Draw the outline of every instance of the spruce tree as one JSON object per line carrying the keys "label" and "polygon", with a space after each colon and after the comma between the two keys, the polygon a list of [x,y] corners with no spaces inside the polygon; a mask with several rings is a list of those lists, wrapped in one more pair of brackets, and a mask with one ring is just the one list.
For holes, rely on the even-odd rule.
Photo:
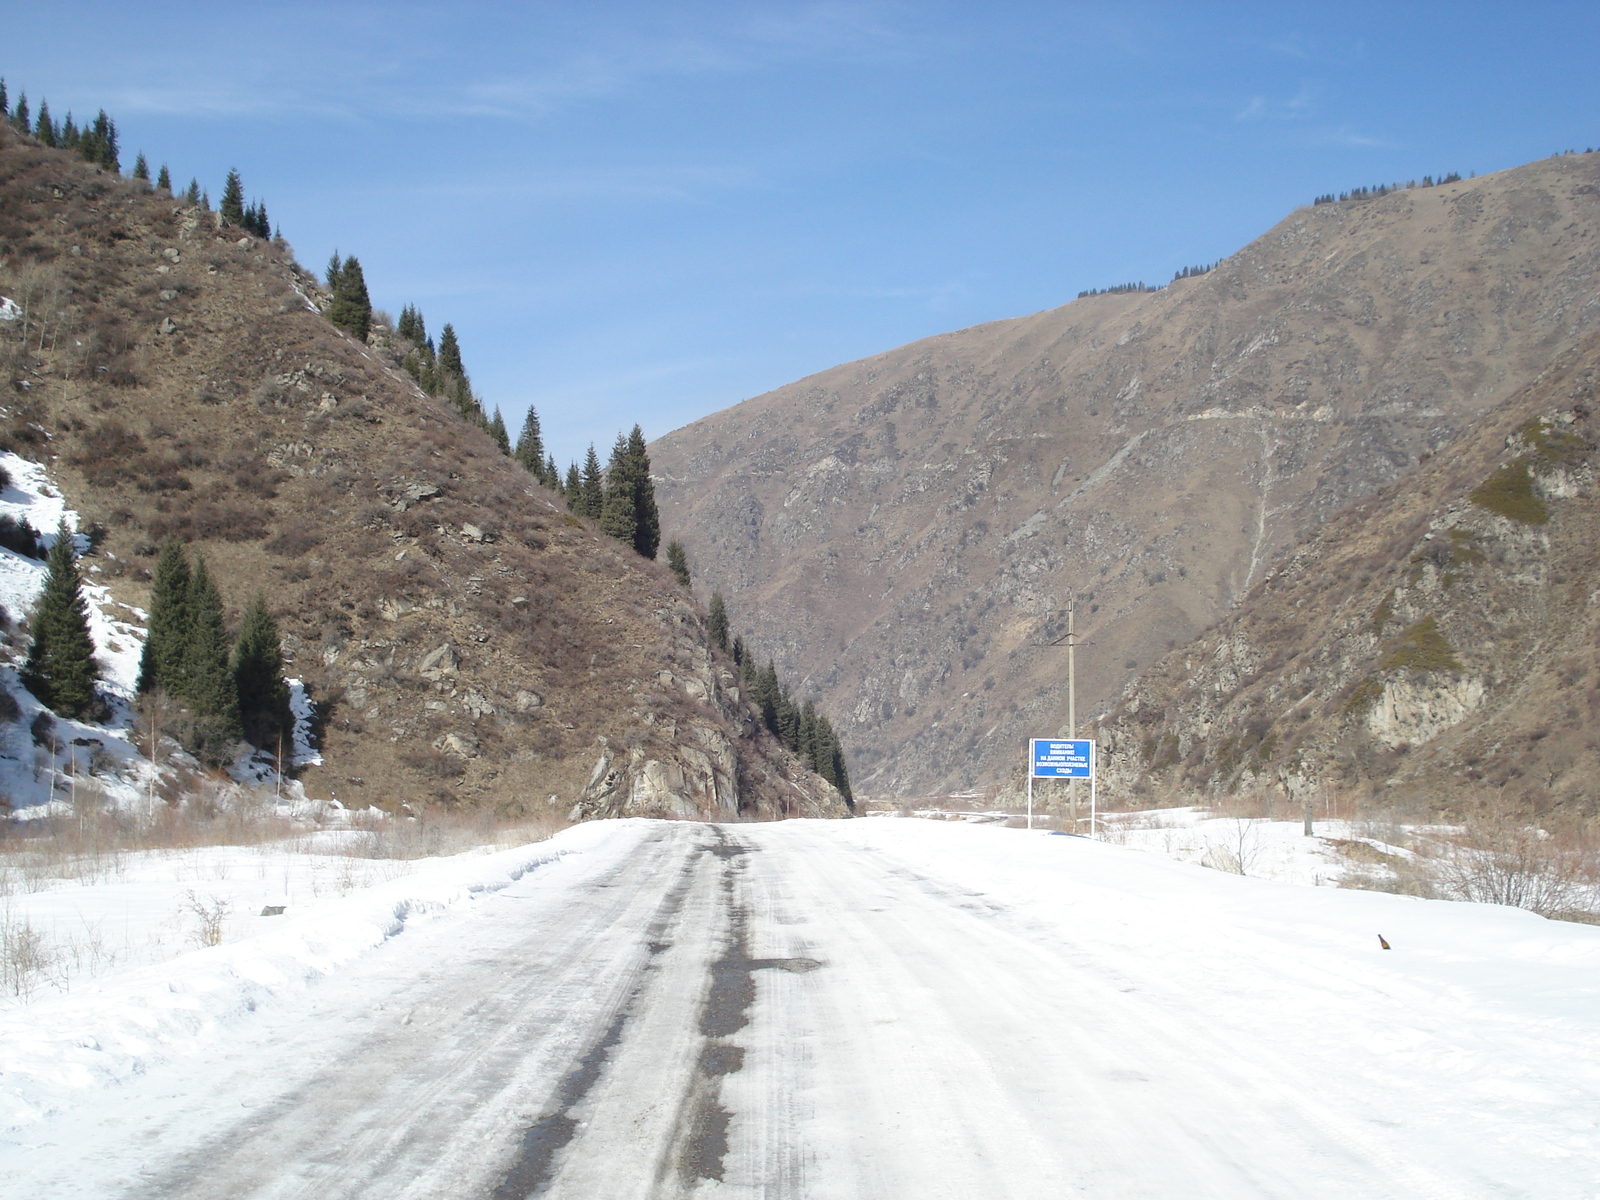
{"label": "spruce tree", "polygon": [[600,516],[600,526],[603,532],[630,546],[634,545],[637,529],[637,523],[633,478],[626,437],[619,433],[612,449],[605,480],[605,489]]}
{"label": "spruce tree", "polygon": [[88,610],[75,560],[72,535],[64,521],[60,525],[48,559],[46,581],[30,621],[33,642],[20,676],[22,684],[50,709],[61,716],[76,718],[90,713],[96,705],[95,685],[97,672],[88,619]]}
{"label": "spruce tree", "polygon": [[146,158],[142,152],[137,155],[132,174],[132,178],[148,183],[150,178],[149,170]]}
{"label": "spruce tree", "polygon": [[160,169],[156,183],[156,187],[170,195],[172,188],[171,178],[169,169],[167,165],[163,164]]}
{"label": "spruce tree", "polygon": [[561,479],[553,454],[549,454],[546,459],[543,477],[545,482],[550,486],[558,490],[564,490]]}
{"label": "spruce tree", "polygon": [[514,454],[515,459],[536,478],[546,481],[546,454],[543,442],[539,418],[535,408],[530,405],[517,441]]}
{"label": "spruce tree", "polygon": [[588,449],[582,473],[580,488],[580,505],[575,510],[579,515],[597,519],[601,516],[604,500],[604,480],[595,446],[591,443]]}
{"label": "spruce tree", "polygon": [[5,82],[3,77],[0,77],[0,116],[5,116],[9,115],[9,104]]}
{"label": "spruce tree", "polygon": [[185,665],[189,630],[188,603],[190,568],[183,545],[177,538],[171,538],[164,544],[153,575],[147,633],[137,685],[138,692],[147,693],[159,688],[174,696],[181,696],[186,689]]}
{"label": "spruce tree", "polygon": [[443,328],[437,350],[437,369],[455,377],[465,378],[466,375],[457,337],[451,324],[446,323]]}
{"label": "spruce tree", "polygon": [[742,670],[747,658],[747,652],[745,644],[741,636],[735,636],[732,643],[731,654],[736,668],[740,668],[742,677]]}
{"label": "spruce tree", "polygon": [[210,719],[209,735],[228,739],[237,737],[239,732],[239,710],[238,695],[229,663],[231,646],[226,628],[221,597],[210,576],[204,558],[197,555],[190,576],[186,605],[190,625],[184,661],[186,680],[180,695],[197,717]]}
{"label": "spruce tree", "polygon": [[244,227],[246,214],[242,181],[237,168],[232,168],[227,174],[223,193],[219,206],[219,214],[225,224]]}
{"label": "spruce tree", "polygon": [[57,145],[56,129],[50,117],[47,101],[41,100],[38,114],[34,131],[34,136],[42,145],[53,147]]}
{"label": "spruce tree", "polygon": [[714,644],[726,652],[729,648],[729,624],[724,600],[720,592],[713,592],[708,609],[708,632]]}
{"label": "spruce tree", "polygon": [[680,541],[672,539],[667,546],[667,562],[668,568],[686,590],[691,588],[691,574],[685,550]]}
{"label": "spruce tree", "polygon": [[582,499],[582,481],[577,463],[573,462],[569,466],[563,487],[569,511],[577,512]]}
{"label": "spruce tree", "polygon": [[70,150],[81,150],[81,131],[76,127],[70,109],[62,125],[60,140],[61,147]]}
{"label": "spruce tree", "polygon": [[641,556],[654,560],[660,544],[660,518],[650,474],[650,461],[641,427],[636,423],[630,433],[627,444],[631,496],[633,501],[635,530],[633,547]]}
{"label": "spruce tree", "polygon": [[183,197],[186,204],[192,207],[199,207],[201,203],[201,191],[197,179],[191,177],[191,181],[186,190]]}
{"label": "spruce tree", "polygon": [[336,251],[329,268],[333,297],[326,314],[331,323],[347,330],[359,341],[365,342],[371,321],[372,307],[359,260],[353,255],[341,262]]}
{"label": "spruce tree", "polygon": [[503,453],[509,456],[512,452],[507,426],[498,407],[497,406],[489,425],[489,432]]}
{"label": "spruce tree", "polygon": [[114,123],[107,115],[103,108],[97,115],[93,128],[94,153],[92,161],[114,173],[119,173],[120,169],[117,131]]}
{"label": "spruce tree", "polygon": [[419,309],[411,305],[407,305],[402,310],[396,329],[397,335],[420,346],[427,340],[424,319]]}
{"label": "spruce tree", "polygon": [[342,278],[343,270],[343,261],[338,250],[335,248],[325,269],[326,288],[331,293],[336,293]]}
{"label": "spruce tree", "polygon": [[20,132],[26,134],[30,132],[30,111],[25,91],[21,92],[12,115],[13,126]]}
{"label": "spruce tree", "polygon": [[258,747],[276,752],[280,737],[285,743],[292,736],[293,720],[289,705],[289,690],[285,681],[280,635],[262,593],[258,593],[244,617],[232,656],[231,673],[237,697],[239,719],[245,738]]}

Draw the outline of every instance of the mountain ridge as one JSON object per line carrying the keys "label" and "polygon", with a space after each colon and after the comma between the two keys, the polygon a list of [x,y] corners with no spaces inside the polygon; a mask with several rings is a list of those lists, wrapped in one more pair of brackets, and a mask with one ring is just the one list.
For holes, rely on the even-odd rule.
{"label": "mountain ridge", "polygon": [[1060,638],[1068,595],[1078,596],[1079,633],[1096,648],[1079,658],[1079,717],[1102,710],[1140,668],[1209,627],[1239,601],[1275,558],[1356,499],[1392,482],[1496,406],[1594,325],[1600,312],[1600,159],[1585,155],[1548,159],[1496,175],[1300,209],[1213,269],[1153,292],[1091,296],[1049,311],[947,333],[810,376],[674,431],[651,445],[664,521],[681,533],[702,581],[726,595],[731,620],[840,717],[859,790],[908,794],[992,785],[1006,777],[1023,737],[1064,733],[1066,681],[1042,645]]}

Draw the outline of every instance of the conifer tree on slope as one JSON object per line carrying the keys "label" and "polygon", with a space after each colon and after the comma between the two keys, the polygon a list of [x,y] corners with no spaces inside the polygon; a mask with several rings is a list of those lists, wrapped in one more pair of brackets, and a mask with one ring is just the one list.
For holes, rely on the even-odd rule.
{"label": "conifer tree on slope", "polygon": [[573,462],[569,467],[563,487],[569,511],[577,512],[582,499],[582,480],[577,463]]}
{"label": "conifer tree on slope", "polygon": [[667,564],[669,569],[678,581],[686,590],[691,588],[691,574],[685,549],[680,542],[674,539],[667,544]]}
{"label": "conifer tree on slope", "polygon": [[244,616],[231,661],[231,673],[237,697],[239,720],[245,738],[258,747],[276,752],[281,738],[285,743],[292,736],[293,720],[289,705],[289,690],[285,681],[280,635],[262,593],[258,593]]}
{"label": "conifer tree on slope", "polygon": [[75,561],[72,534],[63,521],[49,555],[46,582],[31,619],[32,645],[21,675],[21,683],[57,715],[76,718],[89,713],[96,704],[95,685],[97,673],[88,621],[88,611]]}
{"label": "conifer tree on slope", "polygon": [[493,416],[489,423],[489,433],[504,454],[511,455],[512,450],[507,427],[500,411],[497,406]]}
{"label": "conifer tree on slope", "polygon": [[167,165],[163,164],[160,169],[156,183],[156,187],[170,195],[172,191],[172,185],[170,172]]}
{"label": "conifer tree on slope", "polygon": [[720,591],[713,592],[708,609],[708,632],[714,644],[725,651],[729,650],[729,626],[725,603]]}
{"label": "conifer tree on slope", "polygon": [[183,543],[174,537],[164,544],[153,575],[146,642],[142,654],[137,689],[141,694],[160,689],[174,696],[183,695],[186,686],[185,665],[187,638],[190,626],[188,618],[188,601],[190,569]]}
{"label": "conifer tree on slope", "polygon": [[612,449],[605,482],[605,492],[600,515],[600,526],[603,532],[630,546],[634,546],[637,529],[637,524],[633,478],[626,437],[620,433]]}
{"label": "conifer tree on slope", "polygon": [[516,444],[514,454],[515,459],[537,479],[546,482],[546,456],[539,419],[535,408],[530,406]]}
{"label": "conifer tree on slope", "polygon": [[627,447],[635,521],[634,548],[641,556],[655,560],[660,543],[660,518],[650,474],[650,461],[641,427],[636,423],[629,435]]}
{"label": "conifer tree on slope", "polygon": [[466,374],[456,334],[451,323],[446,323],[443,328],[437,350],[436,361],[437,369],[454,376],[464,378]]}
{"label": "conifer tree on slope", "polygon": [[333,297],[326,314],[332,323],[349,331],[357,340],[365,341],[370,326],[372,310],[368,292],[359,260],[353,255],[341,262],[336,251],[329,265],[329,279]]}
{"label": "conifer tree on slope", "polygon": [[228,172],[218,210],[224,223],[236,226],[245,226],[245,204],[241,176],[235,167]]}
{"label": "conifer tree on slope", "polygon": [[189,623],[189,633],[185,650],[185,686],[180,695],[197,717],[208,719],[209,727],[205,732],[222,740],[239,736],[239,710],[238,697],[229,663],[231,645],[226,628],[221,598],[211,578],[204,559],[197,555],[191,572],[186,604]]}

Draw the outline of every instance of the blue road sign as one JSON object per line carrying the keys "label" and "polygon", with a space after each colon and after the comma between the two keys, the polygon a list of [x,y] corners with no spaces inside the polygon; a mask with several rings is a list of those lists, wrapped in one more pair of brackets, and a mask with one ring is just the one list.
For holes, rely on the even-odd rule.
{"label": "blue road sign", "polygon": [[1093,773],[1094,743],[1091,739],[1030,739],[1030,775],[1036,778],[1091,778]]}

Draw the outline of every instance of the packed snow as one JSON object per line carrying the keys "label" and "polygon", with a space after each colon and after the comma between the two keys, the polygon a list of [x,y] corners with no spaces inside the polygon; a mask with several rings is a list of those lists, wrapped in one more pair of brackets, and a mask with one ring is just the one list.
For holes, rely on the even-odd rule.
{"label": "packed snow", "polygon": [[[171,947],[204,932],[187,896],[226,902],[222,945],[128,959],[11,1009],[0,1023],[0,1196],[488,1194],[507,1180],[533,1180],[545,1195],[952,1196],[1595,1196],[1600,1175],[1600,929],[1509,909],[1242,876],[1119,844],[983,824],[912,819],[707,826],[681,822],[597,821],[521,849],[404,864],[315,867],[302,847],[193,851],[133,862],[110,882],[11,895],[112,927],[162,929]],[[715,998],[745,995],[729,1017]]]}

